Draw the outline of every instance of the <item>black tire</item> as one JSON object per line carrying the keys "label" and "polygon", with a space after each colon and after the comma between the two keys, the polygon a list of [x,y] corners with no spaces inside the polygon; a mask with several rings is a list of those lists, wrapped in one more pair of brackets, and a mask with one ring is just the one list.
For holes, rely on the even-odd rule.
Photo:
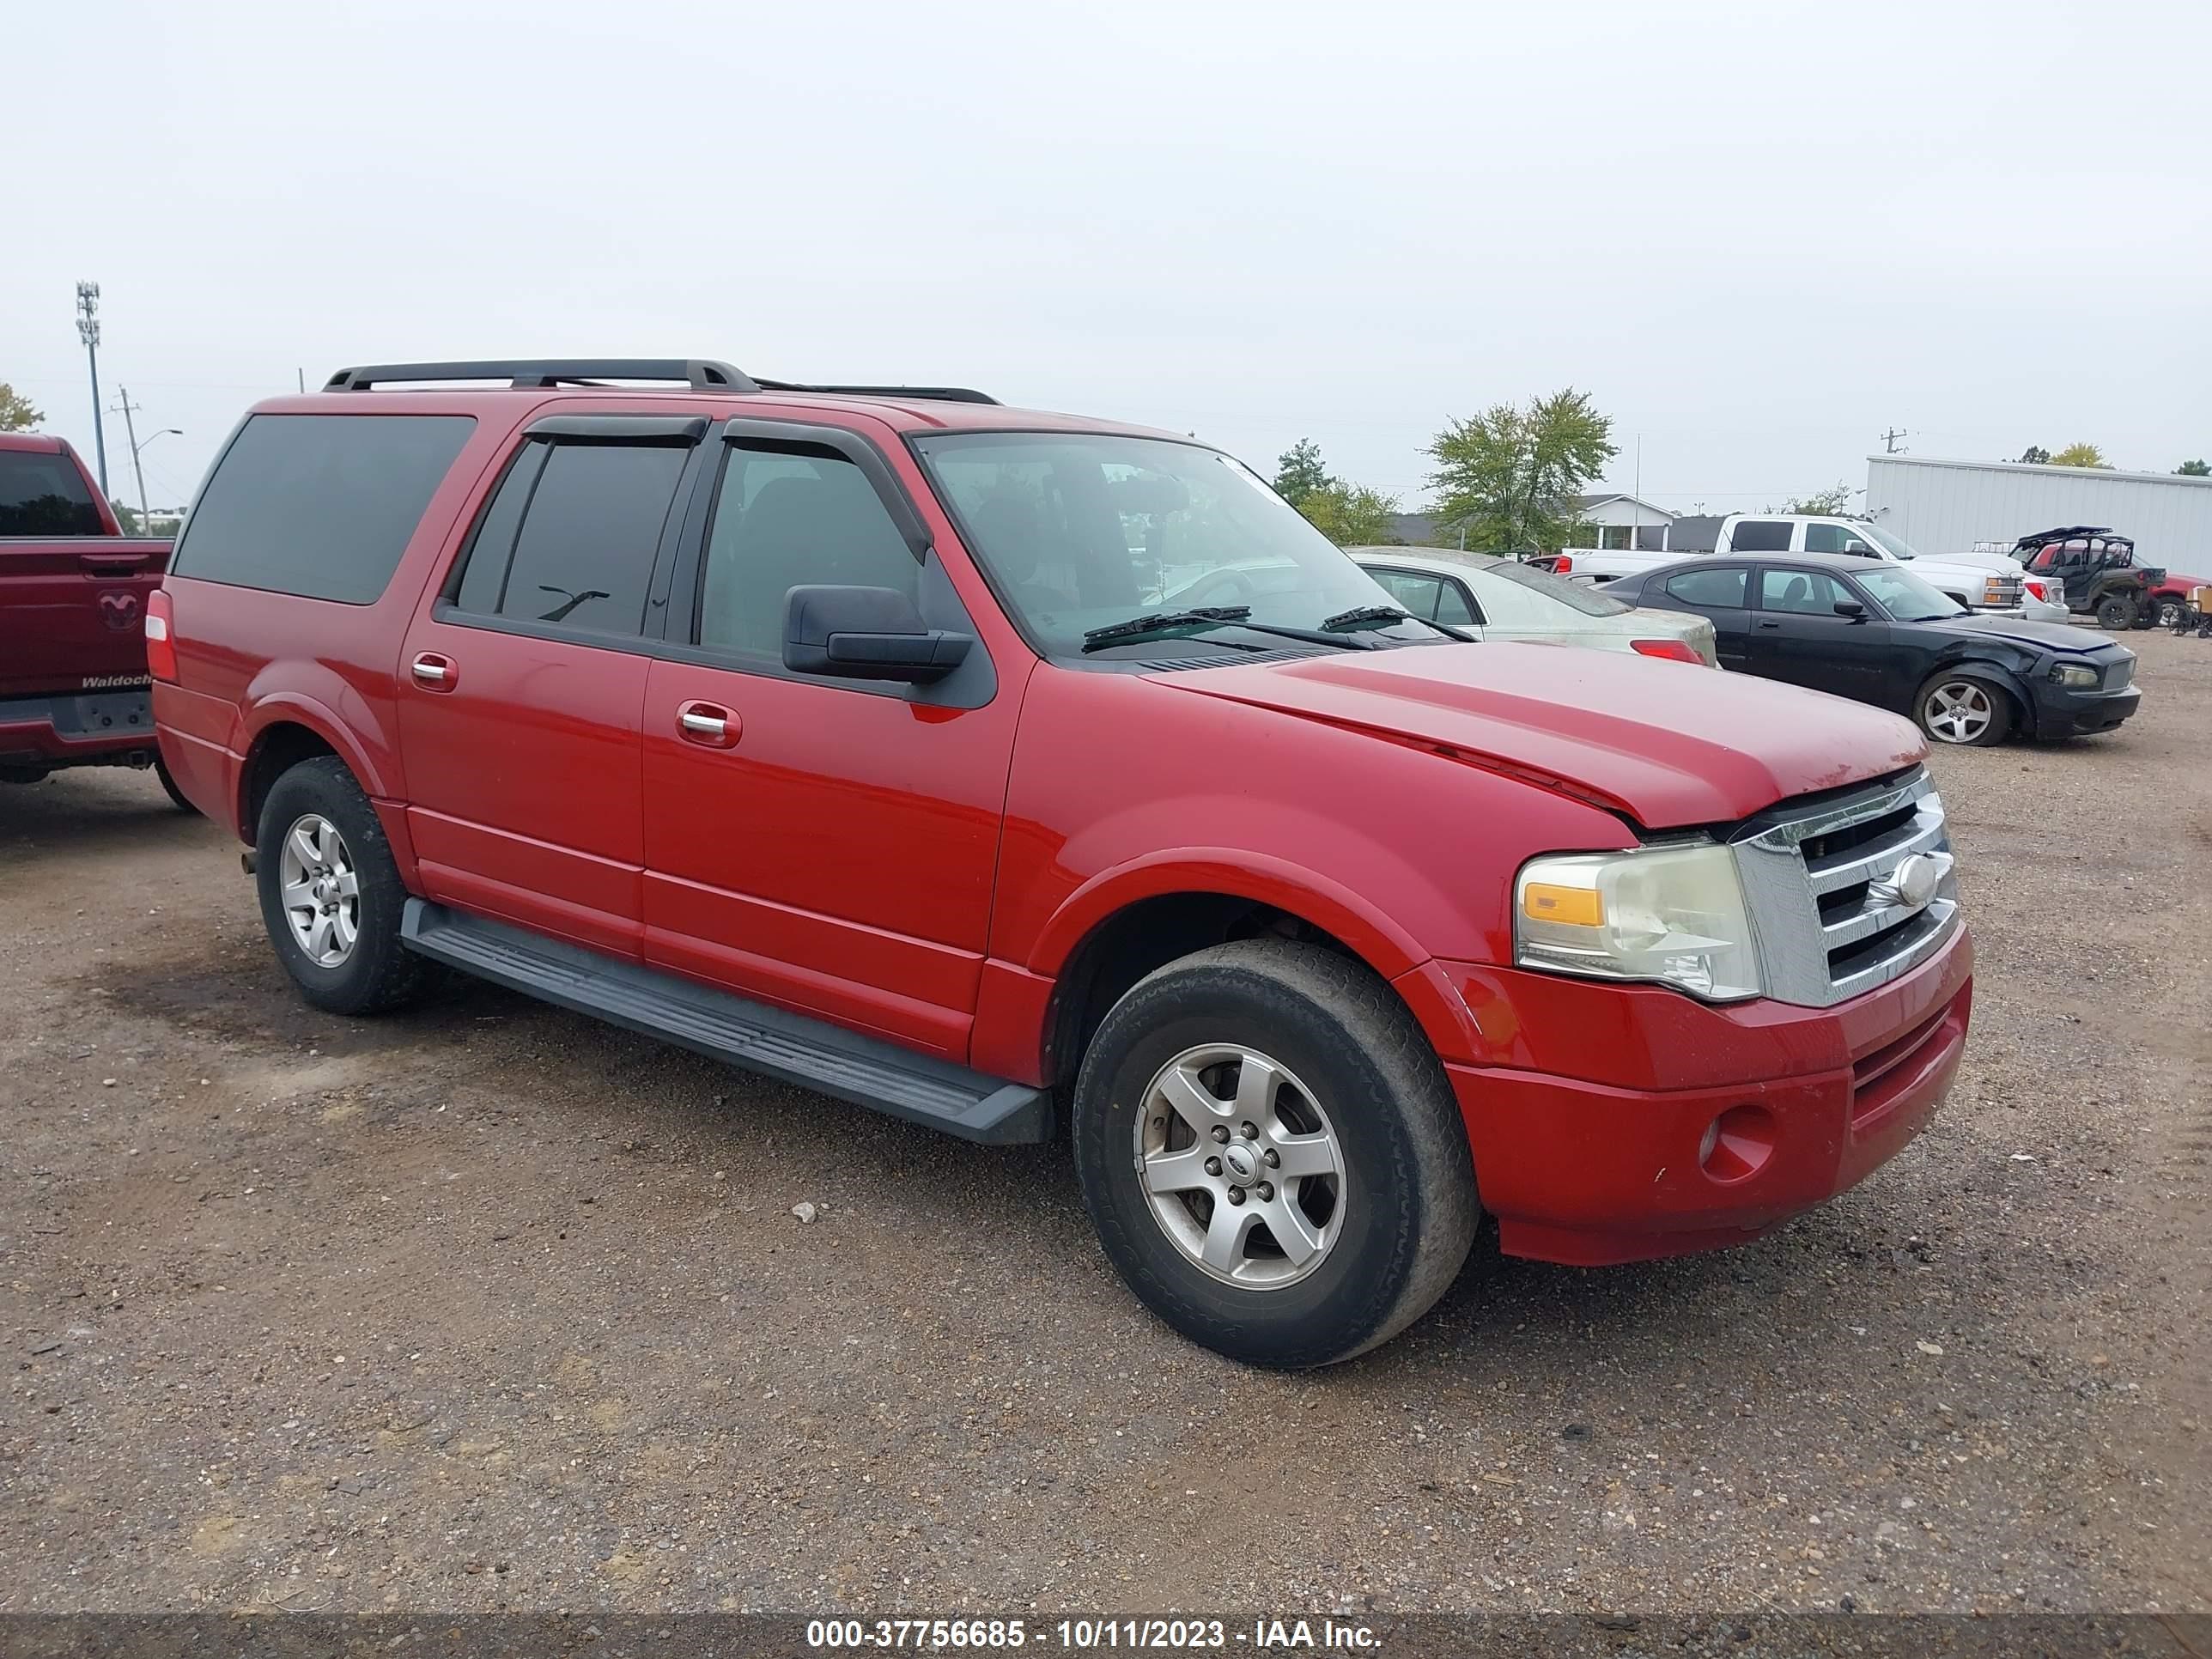
{"label": "black tire", "polygon": [[[1917,692],[1912,708],[1917,722],[1932,741],[1959,746],[1994,746],[2005,741],[2013,729],[2017,711],[2011,694],[1992,680],[1966,672],[1944,672],[1930,677]],[[1935,706],[1940,693],[1966,696],[1978,692],[1988,705],[1986,719],[1978,726],[1943,720]]]}
{"label": "black tire", "polygon": [[198,810],[181,791],[164,760],[157,755],[154,763],[154,769],[163,789],[173,805],[183,812],[197,814]]}
{"label": "black tire", "polygon": [[[390,1011],[413,999],[430,982],[432,963],[403,947],[399,931],[406,895],[374,808],[343,761],[327,755],[301,762],[283,773],[271,787],[262,807],[257,835],[257,881],[265,928],[281,962],[310,1004],[335,1013],[356,1015]],[[319,965],[295,936],[284,908],[282,872],[284,842],[294,825],[310,814],[324,819],[341,835],[357,885],[357,927],[351,949],[337,966]]]}
{"label": "black tire", "polygon": [[2094,614],[2098,625],[2110,631],[2126,631],[2134,626],[2139,608],[2134,598],[2124,593],[2109,593],[2097,601]]}
{"label": "black tire", "polygon": [[2146,596],[2139,605],[2131,628],[2137,631],[2151,629],[2158,625],[2162,610],[2161,603],[2154,596]]}
{"label": "black tire", "polygon": [[[1103,1249],[1130,1287],[1154,1313],[1188,1339],[1245,1363],[1291,1370],[1337,1363],[1382,1343],[1425,1312],[1451,1284],[1469,1251],[1480,1213],[1466,1130],[1442,1065],[1401,1000],[1364,966],[1319,946],[1271,939],[1231,942],[1164,966],[1136,985],[1109,1012],[1085,1053],[1073,1100],[1072,1138],[1079,1182]],[[1212,1044],[1249,1046],[1311,1086],[1342,1155],[1337,1232],[1307,1276],[1272,1288],[1248,1289],[1212,1275],[1170,1237],[1144,1187],[1138,1138],[1146,1091],[1176,1057]]]}

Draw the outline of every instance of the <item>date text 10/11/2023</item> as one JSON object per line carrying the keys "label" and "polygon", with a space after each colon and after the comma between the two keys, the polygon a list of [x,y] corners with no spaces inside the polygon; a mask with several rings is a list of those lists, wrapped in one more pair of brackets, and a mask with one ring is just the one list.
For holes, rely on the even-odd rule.
{"label": "date text 10/11/2023", "polygon": [[805,1636],[810,1649],[1018,1650],[1035,1643],[1068,1650],[1204,1651],[1237,1649],[1255,1652],[1309,1650],[1376,1653],[1381,1639],[1369,1626],[1328,1620],[1255,1619],[1246,1628],[1219,1619],[1063,1619],[1032,1630],[1024,1620],[827,1620],[809,1621]]}

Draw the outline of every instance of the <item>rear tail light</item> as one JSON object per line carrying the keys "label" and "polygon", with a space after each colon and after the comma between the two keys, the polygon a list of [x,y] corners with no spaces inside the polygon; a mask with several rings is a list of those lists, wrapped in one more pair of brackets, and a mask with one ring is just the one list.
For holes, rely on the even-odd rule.
{"label": "rear tail light", "polygon": [[144,632],[149,673],[156,680],[173,684],[178,680],[178,665],[172,629],[173,623],[171,599],[166,591],[157,589],[147,599],[144,623]]}
{"label": "rear tail light", "polygon": [[1631,641],[1632,651],[1648,657],[1703,665],[1703,659],[1691,644],[1680,639],[1667,638],[1663,639],[1637,639]]}
{"label": "rear tail light", "polygon": [[2044,584],[2041,580],[2030,579],[2024,581],[2024,586],[2027,593],[2039,602],[2049,602]]}
{"label": "rear tail light", "polygon": [[1573,568],[1572,559],[1569,555],[1563,553],[1557,556],[1551,568],[1554,574],[1565,574],[1571,571]]}

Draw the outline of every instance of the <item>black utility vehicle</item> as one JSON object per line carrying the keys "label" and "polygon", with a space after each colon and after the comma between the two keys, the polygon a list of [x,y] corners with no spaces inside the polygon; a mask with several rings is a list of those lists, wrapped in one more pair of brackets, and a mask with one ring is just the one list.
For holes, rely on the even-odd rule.
{"label": "black utility vehicle", "polygon": [[2166,580],[2165,569],[2136,566],[2132,539],[2105,527],[2073,525],[2020,537],[2013,554],[2028,571],[2055,579],[2062,586],[2064,601],[2071,613],[2093,616],[2100,626],[2117,631],[2154,626],[2160,615],[2160,601],[2152,591]]}
{"label": "black utility vehicle", "polygon": [[1906,570],[1844,556],[1777,554],[1747,557],[1702,556],[1624,578],[1607,586],[1607,594],[1639,606],[1693,611],[1714,622],[1721,666],[1809,687],[1910,714],[1935,741],[1977,745],[1996,744],[2013,732],[2051,738],[2107,731],[2134,714],[2141,696],[2132,684],[2136,655],[2114,641],[2063,626],[1972,613]]}

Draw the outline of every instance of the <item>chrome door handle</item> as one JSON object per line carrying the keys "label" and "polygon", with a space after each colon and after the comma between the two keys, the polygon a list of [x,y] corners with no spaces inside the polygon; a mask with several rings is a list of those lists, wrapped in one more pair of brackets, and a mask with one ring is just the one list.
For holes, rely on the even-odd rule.
{"label": "chrome door handle", "polygon": [[722,719],[696,712],[688,711],[680,715],[680,724],[685,731],[704,736],[718,738],[726,734],[726,722]]}
{"label": "chrome door handle", "polygon": [[451,659],[437,653],[420,653],[410,665],[410,673],[416,683],[431,690],[447,690],[457,682],[457,668]]}

